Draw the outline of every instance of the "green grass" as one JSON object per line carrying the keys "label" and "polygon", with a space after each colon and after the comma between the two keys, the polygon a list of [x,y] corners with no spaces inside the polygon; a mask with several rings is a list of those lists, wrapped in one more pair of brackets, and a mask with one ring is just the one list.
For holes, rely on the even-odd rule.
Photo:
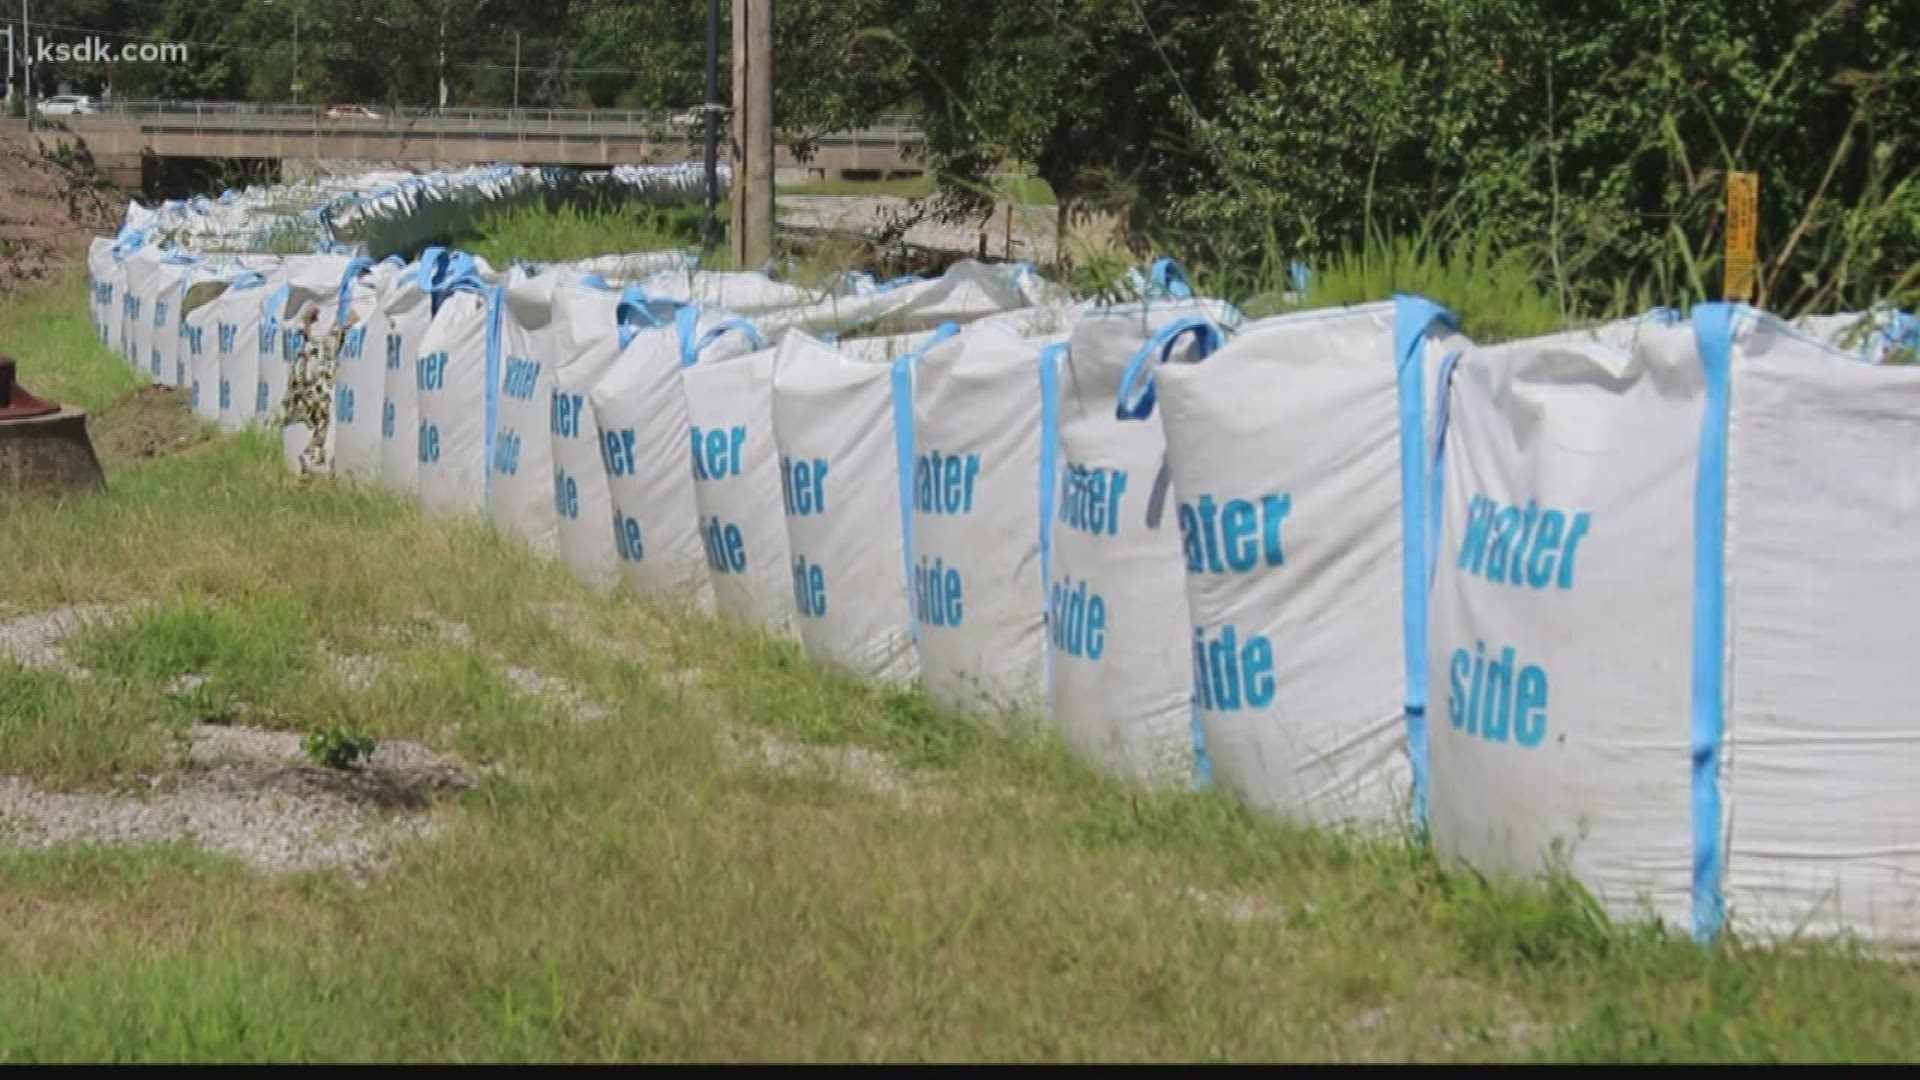
{"label": "green grass", "polygon": [[[1489,343],[1554,333],[1579,321],[1562,311],[1546,272],[1528,252],[1499,248],[1474,235],[1376,237],[1361,248],[1350,248],[1313,267],[1304,296],[1293,292],[1285,260],[1273,244],[1259,266],[1240,268],[1194,267],[1194,286],[1201,294],[1232,297],[1249,316],[1381,300],[1400,293],[1423,295],[1451,309],[1462,322],[1462,331],[1477,341]],[[1129,264],[1108,258],[1082,269],[1085,287],[1094,288],[1124,272]]]}
{"label": "green grass", "polygon": [[1548,334],[1565,328],[1569,320],[1560,308],[1540,267],[1519,253],[1494,250],[1490,246],[1468,240],[1445,244],[1397,240],[1372,243],[1365,251],[1348,251],[1312,273],[1305,297],[1289,306],[1312,307],[1377,300],[1398,293],[1420,294],[1449,308],[1461,320],[1463,333],[1481,342],[1495,342]]}
{"label": "green grass", "polygon": [[28,774],[59,787],[96,786],[118,773],[157,767],[166,760],[176,722],[166,711],[158,687],[128,686],[68,678],[60,674],[25,667],[0,657],[0,758],[7,772]]}
{"label": "green grass", "polygon": [[924,174],[916,176],[877,180],[821,180],[778,184],[775,193],[784,196],[823,197],[888,196],[912,199],[922,198],[934,193],[933,177]]}
{"label": "green grass", "polygon": [[[108,355],[94,337],[93,325],[85,302],[75,303],[71,294],[84,291],[84,276],[51,288],[0,296],[0,352],[18,361],[17,381],[31,393],[92,412],[119,398],[137,385],[137,375],[124,364],[101,362]],[[77,348],[86,351],[84,356],[67,355]]]}
{"label": "green grass", "polygon": [[[601,255],[645,252],[668,248],[698,248],[703,208],[692,206],[657,208],[637,203],[610,207],[522,207],[488,214],[477,224],[475,236],[459,239],[459,245],[500,268],[517,259],[539,262],[561,262]],[[727,217],[724,206],[718,211],[723,228]]]}
{"label": "green grass", "polygon": [[[1731,941],[1707,951],[1657,932],[1609,927],[1573,888],[1513,888],[1443,873],[1425,850],[1281,828],[1218,796],[1134,793],[1095,776],[1048,740],[997,738],[930,715],[919,695],[858,684],[804,663],[794,648],[595,595],[476,524],[428,522],[386,494],[288,478],[273,440],[250,435],[111,470],[109,493],[0,516],[0,599],[27,611],[83,600],[153,600],[155,607],[80,643],[94,679],[0,668],[0,757],[6,773],[77,786],[164,761],[171,726],[162,683],[193,670],[248,707],[246,721],[297,731],[336,722],[380,740],[413,739],[502,769],[445,809],[452,831],[362,884],[322,873],[267,879],[187,847],[0,852],[0,1060],[1107,1059],[1905,1059],[1920,1053],[1913,973],[1829,947],[1762,952]],[[856,745],[887,753],[918,778],[905,797],[727,762],[713,733],[721,720],[821,746]],[[8,347],[69,387],[110,387],[120,362],[88,341],[78,288],[0,310],[0,332],[30,316],[70,326]],[[506,662],[567,679],[611,711],[595,722],[513,685]],[[350,686],[321,660],[320,644],[385,662],[366,686]],[[471,646],[437,636],[423,612],[470,628]],[[577,632],[551,623],[557,601]]]}
{"label": "green grass", "polygon": [[275,686],[292,680],[315,663],[315,643],[304,611],[284,595],[242,597],[217,605],[204,598],[182,596],[77,634],[68,647],[75,660],[90,669],[136,684],[167,684],[185,675],[204,675],[210,696],[236,696],[254,701]]}

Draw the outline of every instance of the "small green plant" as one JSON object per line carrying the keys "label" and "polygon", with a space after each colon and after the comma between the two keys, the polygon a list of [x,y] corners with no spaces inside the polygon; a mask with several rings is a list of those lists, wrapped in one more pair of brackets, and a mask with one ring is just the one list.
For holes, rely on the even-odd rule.
{"label": "small green plant", "polygon": [[302,741],[302,748],[315,763],[331,769],[348,770],[357,768],[372,755],[376,747],[375,740],[365,734],[335,724],[312,729]]}
{"label": "small green plant", "polygon": [[236,703],[230,695],[216,688],[200,683],[169,693],[165,699],[165,706],[168,712],[185,726],[200,724],[227,725],[235,721],[238,711]]}

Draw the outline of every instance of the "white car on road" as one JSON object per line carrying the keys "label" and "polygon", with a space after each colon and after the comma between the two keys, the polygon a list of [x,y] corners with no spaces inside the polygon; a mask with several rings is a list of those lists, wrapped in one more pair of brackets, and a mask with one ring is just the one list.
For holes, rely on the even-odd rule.
{"label": "white car on road", "polygon": [[91,97],[80,95],[58,95],[41,100],[36,107],[39,115],[44,116],[97,115],[97,109]]}

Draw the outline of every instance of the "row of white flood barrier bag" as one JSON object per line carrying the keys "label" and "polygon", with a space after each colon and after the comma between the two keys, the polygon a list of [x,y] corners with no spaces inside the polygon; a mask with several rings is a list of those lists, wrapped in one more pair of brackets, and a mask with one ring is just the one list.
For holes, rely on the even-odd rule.
{"label": "row of white flood barrier bag", "polygon": [[[690,202],[704,195],[705,177],[698,165],[625,165],[590,173],[555,167],[489,166],[421,173],[396,169],[373,170],[302,183],[257,186],[147,206],[131,201],[116,241],[138,238],[168,247],[235,251],[302,250],[373,255],[415,250],[439,237],[468,233],[483,216],[518,206],[555,203],[573,205]],[[722,196],[730,189],[731,168],[720,166],[715,178]]]}
{"label": "row of white flood barrier bag", "polygon": [[[1289,823],[1424,831],[1443,855],[1493,875],[1566,870],[1619,916],[1650,914],[1710,937],[1729,924],[1762,935],[1849,932],[1897,942],[1920,936],[1920,797],[1907,778],[1920,761],[1920,668],[1908,658],[1920,610],[1920,367],[1890,362],[1916,343],[1912,318],[1896,312],[1791,325],[1746,307],[1711,304],[1539,339],[1476,346],[1441,307],[1415,297],[1245,322],[1230,305],[1165,291],[1116,307],[1072,303],[1022,271],[964,263],[944,278],[818,297],[759,276],[669,269],[626,288],[571,270],[494,272],[456,252],[434,252],[412,265],[286,260],[273,270],[225,268],[226,289],[182,318],[173,379],[195,385],[197,411],[231,429],[269,419],[290,381],[320,388],[284,432],[290,462],[389,485],[436,513],[478,513],[592,581],[799,639],[810,658],[878,679],[918,683],[941,706],[1047,722],[1103,769],[1144,782],[1210,781]],[[101,331],[138,359],[150,340],[102,308]],[[331,351],[288,341],[293,324],[327,330]],[[896,334],[836,340],[877,313]],[[232,387],[252,377],[253,407],[233,407]]]}

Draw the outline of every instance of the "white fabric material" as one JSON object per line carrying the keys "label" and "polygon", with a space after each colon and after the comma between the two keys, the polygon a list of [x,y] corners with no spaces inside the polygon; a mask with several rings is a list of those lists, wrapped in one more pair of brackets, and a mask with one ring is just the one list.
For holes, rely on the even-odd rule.
{"label": "white fabric material", "polygon": [[119,296],[112,322],[111,336],[113,348],[127,365],[139,371],[142,359],[135,351],[135,332],[143,314],[151,318],[150,308],[142,308],[141,292],[148,290],[148,284],[164,255],[151,245],[133,250],[119,261]]}
{"label": "white fabric material", "polygon": [[904,557],[891,363],[851,357],[804,333],[793,332],[782,340],[774,366],[772,408],[798,629],[806,654],[815,661],[885,681],[904,682],[917,676]]}
{"label": "white fabric material", "polygon": [[778,348],[687,368],[681,375],[691,440],[705,440],[720,432],[732,453],[724,468],[708,473],[696,472],[694,486],[701,534],[718,538],[719,548],[707,550],[716,614],[733,624],[788,637],[797,631],[793,624],[794,595],[781,493],[779,457],[772,426],[772,381]]}
{"label": "white fabric material", "polygon": [[155,345],[159,352],[162,370],[162,385],[187,389],[191,398],[192,387],[189,367],[193,360],[196,337],[200,339],[201,353],[210,353],[210,344],[204,341],[205,330],[199,324],[189,326],[189,315],[221,292],[232,274],[223,264],[201,262],[190,266],[176,287],[171,302],[174,311],[166,328],[156,330]]}
{"label": "white fabric material", "polygon": [[93,237],[89,244],[87,259],[89,279],[89,316],[96,336],[102,343],[111,345],[110,318],[118,291],[118,261],[114,255],[114,241],[106,237]]}
{"label": "white fabric material", "polygon": [[558,553],[558,502],[553,455],[553,421],[556,408],[553,373],[558,361],[555,351],[554,295],[563,278],[554,271],[531,276],[515,271],[506,280],[498,318],[498,370],[495,376],[495,426],[487,509],[496,527],[507,535],[517,537],[539,556],[551,558]]}
{"label": "white fabric material", "polygon": [[984,317],[1031,307],[1032,299],[1022,285],[1024,270],[964,260],[951,266],[942,276],[860,295],[825,297],[805,306],[788,308],[770,314],[760,321],[770,340],[792,328],[812,334],[833,333],[843,336],[929,330],[947,321],[962,324]]}
{"label": "white fabric material", "polygon": [[220,430],[231,433],[244,429],[253,414],[252,408],[259,379],[259,361],[268,296],[277,288],[271,276],[238,279],[215,303],[218,310],[214,313],[218,370],[217,406]]}
{"label": "white fabric material", "polygon": [[1731,363],[1726,542],[1728,707],[1720,770],[1726,849],[1724,887],[1730,926],[1766,937],[1851,931],[1874,940],[1911,945],[1920,940],[1920,789],[1911,780],[1920,765],[1920,736],[1912,720],[1920,689],[1912,629],[1920,603],[1920,456],[1920,367],[1870,365],[1805,341],[1774,320],[1743,310],[1736,317]]}
{"label": "white fabric material", "polygon": [[446,297],[422,338],[414,367],[418,415],[416,442],[419,501],[425,513],[443,516],[483,513],[487,504],[488,400],[491,384],[487,345],[489,324],[495,315],[494,299],[500,286],[462,286]]}
{"label": "white fabric material", "polygon": [[562,561],[580,580],[599,591],[610,591],[619,581],[619,555],[615,540],[614,513],[597,418],[587,395],[605,375],[622,352],[618,314],[624,293],[575,285],[557,288],[553,297],[553,413],[551,425],[552,493],[556,511],[558,547]]}
{"label": "white fabric material", "polygon": [[579,274],[597,274],[610,283],[637,282],[668,271],[687,267],[691,260],[686,253],[675,251],[655,251],[626,254],[611,254],[565,263],[564,267]]}
{"label": "white fabric material", "polygon": [[683,269],[650,275],[640,282],[641,291],[654,300],[696,303],[702,307],[722,309],[741,316],[756,317],[767,313],[800,307],[816,301],[814,292],[795,285],[775,281],[763,273],[748,271],[702,271]]}
{"label": "white fabric material", "polygon": [[[197,282],[184,293],[178,357],[181,367],[181,384],[187,389],[191,410],[197,419],[209,423],[218,423],[221,414],[219,397],[222,333],[221,314],[232,309],[221,304],[244,271],[229,266],[218,276]],[[231,333],[237,337],[236,327]]]}
{"label": "white fabric material", "polygon": [[177,333],[179,313],[180,285],[194,261],[177,255],[130,260],[127,291],[135,313],[129,332],[132,361],[145,380],[163,385],[170,384],[172,372],[162,353]]}
{"label": "white fabric material", "polygon": [[[601,435],[614,514],[614,526],[622,576],[638,595],[664,605],[699,611],[711,610],[712,598],[689,457],[690,435],[684,396],[679,389],[683,347],[681,328],[671,324],[639,331],[589,395]],[[747,334],[733,330],[718,337],[695,360],[708,363],[754,350]],[[695,342],[733,317],[723,313],[704,313],[693,333]]]}
{"label": "white fabric material", "polygon": [[1833,348],[1873,362],[1883,362],[1895,348],[1920,348],[1920,322],[1911,314],[1889,308],[1877,308],[1870,311],[1803,317],[1793,323],[1793,328],[1801,334]]}
{"label": "white fabric material", "polygon": [[386,362],[384,347],[387,321],[379,307],[391,281],[405,270],[391,262],[379,262],[358,271],[347,285],[344,304],[337,313],[340,338],[334,375],[332,473],[337,477],[365,482],[378,476],[381,464],[381,426],[384,409]]}
{"label": "white fabric material", "polygon": [[[1192,623],[1190,654],[1212,776],[1222,787],[1290,822],[1373,828],[1407,823],[1412,779],[1407,749],[1402,548],[1401,416],[1394,339],[1395,305],[1391,303],[1309,312],[1256,323],[1199,364],[1164,364],[1153,376],[1159,418],[1167,440]],[[1433,345],[1425,345],[1429,373],[1439,368]]]}
{"label": "white fabric material", "polygon": [[[691,433],[706,441],[719,431],[727,441],[730,456],[719,470],[695,472],[694,486],[702,536],[717,541],[708,556],[716,613],[734,624],[783,636],[796,636],[794,583],[783,503],[779,452],[774,439],[772,405],[773,374],[780,349],[775,347],[728,359],[708,359],[682,371],[681,382]],[[840,343],[839,352],[881,362],[915,348],[931,335],[923,334],[896,337],[856,339]]]}
{"label": "white fabric material", "polygon": [[1041,559],[1042,363],[1059,370],[1059,356],[1042,353],[1047,340],[1027,339],[1003,326],[979,325],[934,346],[915,364],[913,384],[912,542],[922,688],[936,705],[951,710],[978,710],[1039,716],[1046,709],[1046,589]]}
{"label": "white fabric material", "polygon": [[254,421],[276,427],[283,419],[280,414],[290,371],[305,341],[306,314],[315,311],[314,326],[330,327],[339,284],[352,259],[339,255],[314,255],[288,259],[273,276],[274,288],[267,294],[268,309],[263,316],[258,378],[253,403]]}
{"label": "white fabric material", "polygon": [[[196,261],[186,266],[178,282],[165,298],[170,310],[165,326],[155,326],[152,349],[157,355],[160,374],[154,380],[160,385],[191,390],[189,371],[194,341],[187,324],[188,312],[203,306],[213,296],[223,290],[224,284],[245,268],[230,259],[216,262]],[[212,345],[202,339],[200,345],[203,354],[210,351]],[[194,330],[203,335],[205,330]]]}
{"label": "white fabric material", "polygon": [[379,473],[383,485],[396,493],[412,496],[418,493],[420,435],[418,404],[418,361],[422,342],[434,320],[434,296],[428,282],[422,281],[423,268],[418,262],[384,283],[375,314],[369,325],[369,338],[381,342],[383,399],[380,411]]}
{"label": "white fabric material", "polygon": [[[1193,767],[1190,633],[1180,540],[1170,494],[1159,508],[1151,505],[1166,446],[1159,422],[1116,419],[1116,408],[1123,371],[1152,334],[1176,319],[1214,314],[1221,309],[1194,300],[1105,308],[1088,313],[1074,326],[1061,381],[1058,483],[1048,601],[1055,721],[1070,746],[1108,772],[1151,784],[1186,782]],[[1189,338],[1178,344],[1173,359],[1181,359],[1193,348]]]}
{"label": "white fabric material", "polygon": [[1643,325],[1616,329],[1607,340],[1582,331],[1465,351],[1450,382],[1440,497],[1442,510],[1430,598],[1428,735],[1432,753],[1430,833],[1441,854],[1492,875],[1529,875],[1553,868],[1566,869],[1617,916],[1651,912],[1685,926],[1690,913],[1693,852],[1689,760],[1695,481],[1705,383],[1691,327]]}

